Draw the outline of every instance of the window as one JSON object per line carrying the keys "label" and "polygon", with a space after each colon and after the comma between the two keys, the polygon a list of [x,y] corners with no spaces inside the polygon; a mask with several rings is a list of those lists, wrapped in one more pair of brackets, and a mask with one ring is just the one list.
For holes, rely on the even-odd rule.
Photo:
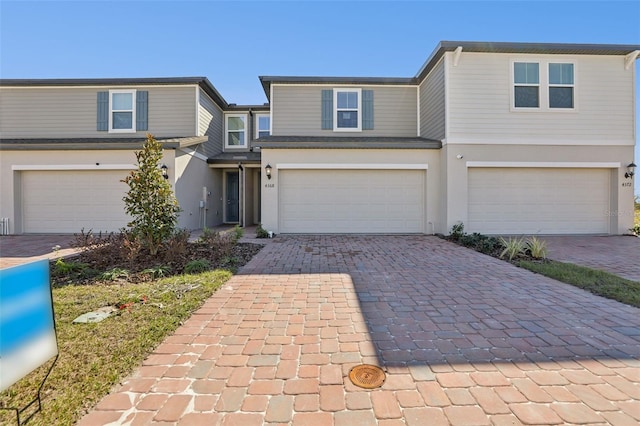
{"label": "window", "polygon": [[136,94],[136,90],[110,90],[109,93],[110,100],[109,105],[109,132],[135,132],[136,118],[135,104]]}
{"label": "window", "polygon": [[265,114],[256,114],[256,138],[260,138],[270,135],[270,116]]}
{"label": "window", "polygon": [[549,108],[574,108],[574,66],[570,63],[549,63]]}
{"label": "window", "polygon": [[361,131],[361,89],[336,89],[334,92],[334,103],[335,107],[334,118],[334,130],[347,131]]}
{"label": "window", "polygon": [[538,108],[540,105],[539,84],[540,86],[539,63],[518,62],[514,62],[514,106],[517,108]]}
{"label": "window", "polygon": [[225,147],[232,148],[242,148],[246,147],[246,128],[247,116],[244,114],[230,114],[226,116],[225,134],[226,132]]}

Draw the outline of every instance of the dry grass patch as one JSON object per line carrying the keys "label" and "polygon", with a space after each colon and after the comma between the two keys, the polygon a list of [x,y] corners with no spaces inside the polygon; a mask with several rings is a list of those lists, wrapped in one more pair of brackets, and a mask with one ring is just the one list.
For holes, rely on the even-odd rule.
{"label": "dry grass patch", "polygon": [[[175,276],[152,282],[117,284],[70,285],[53,289],[53,295],[60,357],[43,389],[43,411],[32,418],[29,424],[33,426],[68,425],[73,424],[137,366],[168,335],[176,329],[217,289],[232,276],[231,271],[215,270],[200,274]],[[46,373],[49,363],[29,375],[0,394],[0,403],[4,407],[21,407],[33,398],[40,382]],[[122,307],[118,314],[99,323],[89,324],[72,324],[73,320],[80,315],[101,307],[117,305]],[[15,424],[15,413],[8,411],[0,411],[0,424]]]}

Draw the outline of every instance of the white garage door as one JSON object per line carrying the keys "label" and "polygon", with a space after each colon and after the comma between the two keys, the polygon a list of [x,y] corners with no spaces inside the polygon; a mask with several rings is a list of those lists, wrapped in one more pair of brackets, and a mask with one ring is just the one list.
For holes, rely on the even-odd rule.
{"label": "white garage door", "polygon": [[23,231],[27,233],[78,233],[83,227],[86,232],[91,229],[95,232],[102,231],[116,231],[127,224],[129,219],[124,210],[124,203],[122,199],[129,187],[120,181],[129,173],[125,170],[90,171],[82,170],[71,171],[22,171],[22,207]]}
{"label": "white garage door", "polygon": [[279,175],[279,224],[281,232],[288,233],[418,233],[424,231],[425,188],[426,170],[280,170]]}
{"label": "white garage door", "polygon": [[609,178],[610,174],[609,169],[513,168],[470,168],[468,175],[468,212],[469,218],[468,231],[491,234],[586,234],[609,233],[609,218],[605,212],[609,210],[610,202]]}

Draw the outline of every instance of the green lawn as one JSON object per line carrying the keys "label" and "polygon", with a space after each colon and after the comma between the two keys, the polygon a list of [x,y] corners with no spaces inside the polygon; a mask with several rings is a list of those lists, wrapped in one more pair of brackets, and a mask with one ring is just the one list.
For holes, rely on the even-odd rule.
{"label": "green lawn", "polygon": [[[145,283],[73,285],[53,289],[53,296],[60,357],[43,389],[43,410],[29,421],[29,426],[72,425],[90,409],[120,381],[139,365],[143,360],[164,338],[175,330],[217,289],[231,277],[231,272],[218,270],[195,275],[181,275]],[[45,365],[0,394],[0,404],[5,407],[21,407],[33,397],[49,365]],[[72,324],[73,319],[82,314],[104,306],[112,306],[118,304],[126,306],[116,315],[96,324]],[[15,423],[15,412],[0,411],[0,425],[10,425]]]}
{"label": "green lawn", "polygon": [[594,294],[622,302],[631,306],[640,307],[640,282],[631,281],[606,272],[572,264],[558,262],[556,261],[535,262],[529,261],[519,261],[518,266],[546,276],[575,286],[589,291]]}

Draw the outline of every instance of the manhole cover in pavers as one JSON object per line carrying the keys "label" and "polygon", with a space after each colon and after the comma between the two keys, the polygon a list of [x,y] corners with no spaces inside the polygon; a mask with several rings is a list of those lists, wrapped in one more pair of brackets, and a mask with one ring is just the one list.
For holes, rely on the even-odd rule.
{"label": "manhole cover in pavers", "polygon": [[352,368],[349,373],[349,377],[352,383],[357,386],[362,388],[369,389],[380,387],[385,382],[386,376],[384,372],[380,367],[365,364],[363,365],[359,365]]}

